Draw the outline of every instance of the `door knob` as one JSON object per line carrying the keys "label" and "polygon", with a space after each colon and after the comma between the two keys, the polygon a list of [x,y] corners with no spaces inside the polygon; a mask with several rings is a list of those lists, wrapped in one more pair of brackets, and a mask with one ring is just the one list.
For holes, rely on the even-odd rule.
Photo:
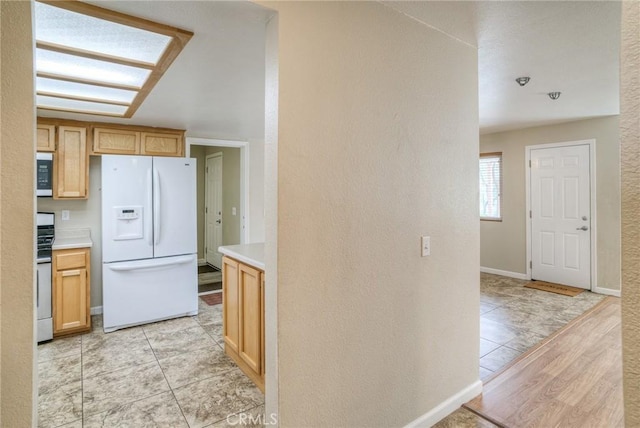
{"label": "door knob", "polygon": [[221,220],[219,219],[215,221],[217,222],[216,223],[220,224],[221,222]]}
{"label": "door knob", "polygon": [[583,226],[575,229],[578,230],[587,231],[588,229],[588,227],[587,226]]}

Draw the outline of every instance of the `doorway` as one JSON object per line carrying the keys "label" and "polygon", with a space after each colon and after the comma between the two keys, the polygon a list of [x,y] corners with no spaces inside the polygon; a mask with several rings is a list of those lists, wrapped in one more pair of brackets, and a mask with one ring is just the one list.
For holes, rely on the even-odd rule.
{"label": "doorway", "polygon": [[[198,167],[198,226],[197,230],[198,238],[198,264],[221,267],[221,254],[216,255],[219,245],[226,245],[245,244],[249,242],[249,222],[247,216],[249,209],[249,147],[247,142],[204,138],[186,137],[186,156],[196,158]],[[216,199],[214,192],[218,194],[221,200],[217,208],[212,208],[207,199]],[[210,162],[218,162],[213,160],[218,154],[220,163],[218,172],[214,174],[214,168]],[[211,177],[211,183],[218,181],[221,187],[209,186],[207,182]],[[218,228],[217,239],[213,237],[213,231]],[[222,178],[214,180],[212,176],[221,174]],[[209,245],[208,241],[213,242],[213,248]],[[210,175],[206,170],[209,165]],[[208,228],[209,221],[212,227]],[[213,230],[210,234],[207,229]]]}
{"label": "doorway", "polygon": [[223,189],[223,176],[222,172],[223,164],[223,154],[220,152],[206,156],[205,175],[205,244],[204,248],[205,262],[210,265],[218,269],[222,268],[222,255],[218,252],[218,248],[222,245],[223,239],[222,221],[223,201],[222,195]]}
{"label": "doorway", "polygon": [[591,289],[595,271],[595,175],[594,166],[595,140],[582,141],[531,146],[526,146],[527,178],[527,258],[529,262],[527,269],[528,278],[587,289]]}

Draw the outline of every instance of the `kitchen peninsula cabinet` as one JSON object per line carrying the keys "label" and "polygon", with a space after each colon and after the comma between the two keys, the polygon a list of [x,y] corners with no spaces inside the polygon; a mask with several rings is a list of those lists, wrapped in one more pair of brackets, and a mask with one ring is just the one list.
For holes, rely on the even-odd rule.
{"label": "kitchen peninsula cabinet", "polygon": [[74,248],[70,249],[54,250],[52,256],[53,282],[52,286],[53,304],[53,331],[54,337],[90,331],[91,327],[90,308],[90,248]]}
{"label": "kitchen peninsula cabinet", "polygon": [[264,279],[263,244],[249,244],[220,247],[219,251],[225,254],[222,264],[223,280],[223,333],[225,344],[225,351],[236,363],[245,374],[264,392],[265,367],[264,312]]}

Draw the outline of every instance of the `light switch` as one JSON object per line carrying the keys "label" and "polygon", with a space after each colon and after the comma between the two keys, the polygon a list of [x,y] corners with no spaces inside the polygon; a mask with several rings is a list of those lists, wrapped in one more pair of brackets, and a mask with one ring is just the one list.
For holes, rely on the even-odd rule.
{"label": "light switch", "polygon": [[232,215],[235,216],[236,216],[236,207],[232,207]]}
{"label": "light switch", "polygon": [[70,211],[68,210],[62,210],[61,213],[61,219],[64,221],[68,221],[70,218]]}
{"label": "light switch", "polygon": [[430,256],[430,237],[428,236],[422,236],[421,239],[421,253],[422,257]]}

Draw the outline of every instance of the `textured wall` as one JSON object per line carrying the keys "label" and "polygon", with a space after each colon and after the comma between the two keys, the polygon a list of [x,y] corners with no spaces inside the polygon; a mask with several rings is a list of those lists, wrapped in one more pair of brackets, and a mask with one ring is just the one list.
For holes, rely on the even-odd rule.
{"label": "textured wall", "polygon": [[[376,2],[278,2],[269,5],[279,10],[279,89],[277,246],[279,415],[281,426],[400,426],[412,421],[478,381],[479,237],[477,205],[478,165],[477,50]],[[420,234],[431,235],[432,256],[420,258]]]}
{"label": "textured wall", "polygon": [[481,266],[501,270],[526,274],[526,217],[525,146],[532,145],[591,139],[596,139],[596,169],[597,267],[597,286],[613,290],[620,290],[620,189],[619,142],[620,136],[618,115],[601,118],[577,121],[557,125],[534,127],[520,130],[480,135],[480,152],[490,152],[499,151],[503,153],[503,197],[502,222],[481,221]]}
{"label": "textured wall", "polygon": [[625,423],[627,427],[640,427],[640,1],[627,1],[623,3],[622,16],[621,77],[621,148],[622,200],[622,275],[623,291],[622,298],[623,356],[625,411]]}
{"label": "textured wall", "polygon": [[34,329],[34,268],[35,249],[34,238],[34,202],[35,114],[33,99],[31,15],[30,2],[1,1],[0,6],[0,48],[1,62],[0,142],[0,427],[30,427],[34,421],[34,390],[36,373],[34,359],[35,346]]}

